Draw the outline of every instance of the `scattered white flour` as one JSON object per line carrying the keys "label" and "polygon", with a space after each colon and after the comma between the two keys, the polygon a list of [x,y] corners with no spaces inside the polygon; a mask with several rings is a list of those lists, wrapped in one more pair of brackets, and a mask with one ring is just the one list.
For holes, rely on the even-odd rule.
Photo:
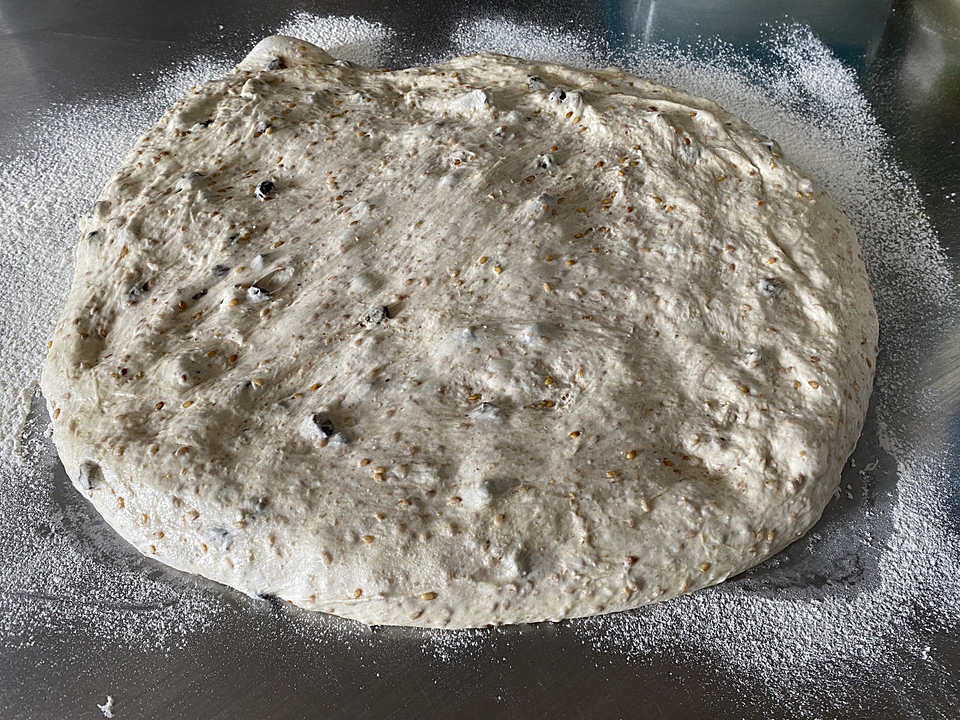
{"label": "scattered white flour", "polygon": [[[762,62],[716,42],[690,47],[618,47],[586,35],[485,19],[462,25],[449,44],[457,54],[486,50],[594,67],[615,65],[717,101],[781,143],[786,154],[818,179],[854,221],[875,286],[882,343],[874,404],[880,439],[865,437],[824,524],[796,547],[740,580],[636,612],[534,628],[443,632],[388,628],[370,630],[336,618],[285,612],[290,633],[314,648],[415,646],[420,655],[454,664],[522,636],[576,636],[599,663],[703,667],[727,697],[749,708],[756,687],[778,705],[784,717],[835,717],[896,690],[900,711],[917,715],[929,697],[940,698],[938,707],[958,706],[946,660],[937,655],[936,633],[954,632],[960,619],[960,545],[948,518],[948,419],[927,378],[950,351],[945,345],[959,310],[947,262],[925,215],[915,184],[890,157],[889,143],[851,73],[818,39],[798,28],[773,31],[755,54]],[[200,57],[144,79],[144,90],[135,96],[49,108],[23,138],[23,151],[0,164],[0,185],[16,188],[0,206],[0,280],[5,288],[0,353],[0,648],[28,646],[38,637],[54,635],[150,649],[183,644],[233,610],[229,598],[201,582],[158,568],[123,545],[61,477],[54,481],[55,456],[38,420],[26,421],[46,344],[70,285],[78,215],[85,213],[135,138],[191,84],[226,73],[242,53],[235,58]],[[398,38],[390,29],[355,18],[325,18],[299,13],[275,31],[300,36],[348,60],[379,66]],[[243,607],[243,622],[254,625],[277,609],[267,600]],[[803,564],[805,556],[828,559],[812,582]]]}
{"label": "scattered white flour", "polygon": [[[226,611],[219,593],[195,578],[183,578],[141,557],[100,523],[61,473],[53,481],[57,458],[39,422],[31,416],[31,405],[39,406],[36,385],[48,338],[62,308],[72,277],[79,216],[86,214],[127,151],[164,110],[194,84],[224,75],[240,60],[239,56],[183,58],[177,66],[141,77],[142,91],[127,97],[96,97],[85,102],[54,106],[41,113],[21,137],[21,150],[0,163],[0,186],[18,189],[0,207],[0,278],[5,288],[3,303],[4,324],[0,328],[0,514],[0,648],[31,646],[38,637],[67,633],[93,637],[106,644],[160,649],[179,644],[190,634],[211,626]],[[301,12],[272,32],[299,35],[354,62],[380,65],[390,47],[391,29],[358,18],[314,17]],[[261,38],[249,38],[250,48]]]}
{"label": "scattered white flour", "polygon": [[113,712],[114,702],[114,698],[111,696],[107,696],[106,701],[103,705],[98,704],[97,706],[102,712],[105,718],[110,719],[114,717]]}
{"label": "scattered white flour", "polygon": [[[839,591],[827,583],[813,593],[789,588],[761,594],[747,592],[736,582],[635,612],[589,619],[570,623],[586,642],[603,653],[614,651],[644,663],[666,654],[726,670],[722,675],[746,690],[761,684],[776,696],[791,717],[814,716],[848,705],[851,697],[889,692],[893,682],[905,708],[920,708],[931,692],[955,698],[950,675],[930,648],[929,636],[955,628],[960,618],[960,547],[946,507],[951,490],[947,474],[949,417],[926,382],[960,310],[949,268],[912,179],[891,159],[888,141],[850,71],[815,37],[800,27],[783,28],[765,39],[762,63],[715,41],[686,49],[656,46],[610,50],[604,43],[539,28],[481,19],[461,31],[454,46],[460,53],[486,49],[539,59],[572,60],[563,48],[576,48],[584,64],[620,66],[639,75],[710,98],[780,142],[786,155],[815,177],[853,220],[873,282],[882,332],[875,400],[881,447],[897,461],[896,496],[885,519],[864,501],[848,526],[831,526],[807,541],[815,554],[839,544],[856,557],[859,541],[875,534],[876,569],[865,582]],[[822,693],[825,678],[847,689]]]}
{"label": "scattered white flour", "polygon": [[606,43],[585,32],[572,32],[541,25],[517,25],[500,20],[480,19],[463,25],[458,28],[453,39],[454,56],[480,52],[494,52],[529,59],[562,63],[593,69],[609,65],[611,53]]}
{"label": "scattered white flour", "polygon": [[285,35],[305,40],[324,49],[335,58],[373,67],[379,67],[383,65],[386,52],[394,37],[394,31],[378,23],[373,23],[354,17],[320,17],[304,12],[298,12],[276,30],[275,34]]}

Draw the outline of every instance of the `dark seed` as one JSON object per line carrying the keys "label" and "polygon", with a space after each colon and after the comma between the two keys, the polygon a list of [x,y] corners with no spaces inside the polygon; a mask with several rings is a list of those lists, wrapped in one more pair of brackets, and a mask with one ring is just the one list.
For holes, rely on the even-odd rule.
{"label": "dark seed", "polygon": [[252,390],[253,386],[252,382],[248,380],[249,381],[243,381],[233,386],[232,391],[235,393],[243,393]]}
{"label": "dark seed", "polygon": [[201,127],[205,128],[210,126],[213,122],[213,120],[212,119],[208,119],[198,123]]}
{"label": "dark seed", "polygon": [[470,414],[473,418],[491,420],[499,418],[500,409],[496,404],[489,402],[483,402],[474,409]]}
{"label": "dark seed", "polygon": [[527,78],[527,82],[528,88],[532,91],[536,91],[545,89],[546,85],[542,78],[538,76],[531,76]]}
{"label": "dark seed", "polygon": [[268,179],[259,183],[256,187],[254,193],[257,198],[264,200],[270,197],[275,187],[274,183]]}
{"label": "dark seed", "polygon": [[336,431],[332,421],[327,417],[318,413],[313,415],[311,419],[313,431],[322,439],[328,439],[332,437]]}
{"label": "dark seed", "polygon": [[566,98],[566,93],[563,89],[558,87],[553,90],[550,95],[550,99],[556,102],[563,102]]}
{"label": "dark seed", "polygon": [[270,60],[265,64],[264,69],[267,70],[276,70],[285,68],[286,66],[282,58],[276,57]]}
{"label": "dark seed", "polygon": [[760,293],[767,297],[776,297],[781,295],[783,291],[782,285],[778,280],[770,278],[761,280],[757,284],[757,288]]}
{"label": "dark seed", "polygon": [[390,318],[388,306],[378,306],[371,310],[364,318],[362,324],[367,325],[372,325],[379,324]]}
{"label": "dark seed", "polygon": [[99,483],[102,478],[100,466],[96,462],[90,461],[84,461],[79,468],[78,481],[82,489],[89,491],[93,489],[95,485]]}
{"label": "dark seed", "polygon": [[248,293],[251,299],[257,301],[263,301],[269,299],[270,295],[269,291],[266,290],[255,285],[253,285],[248,289]]}
{"label": "dark seed", "polygon": [[128,291],[127,296],[128,301],[135,304],[149,289],[149,283],[144,283],[142,284],[137,284]]}
{"label": "dark seed", "polygon": [[537,161],[537,165],[539,169],[545,171],[550,169],[554,164],[554,160],[553,156],[549,154],[544,155],[539,157]]}
{"label": "dark seed", "polygon": [[207,289],[203,289],[191,297],[193,297],[194,300],[198,300],[207,294],[208,290]]}
{"label": "dark seed", "polygon": [[230,268],[227,266],[220,264],[216,264],[213,269],[213,272],[216,277],[221,278],[225,276],[229,272]]}

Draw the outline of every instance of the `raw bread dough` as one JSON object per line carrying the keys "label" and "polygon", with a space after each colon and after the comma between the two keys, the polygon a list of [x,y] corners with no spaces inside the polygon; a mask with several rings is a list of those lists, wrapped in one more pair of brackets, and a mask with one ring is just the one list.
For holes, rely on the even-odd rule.
{"label": "raw bread dough", "polygon": [[488,54],[394,72],[350,66],[299,40],[272,37],[226,78],[194,88],[140,139],[83,223],[74,283],[42,373],[57,445],[69,476],[118,532],[148,556],[242,590],[375,624],[463,627],[557,619],[623,610],[715,584],[782,549],[812,527],[834,490],[864,421],[877,349],[877,320],[854,232],[835,204],[770,141],[713,103],[614,70],[588,71]]}

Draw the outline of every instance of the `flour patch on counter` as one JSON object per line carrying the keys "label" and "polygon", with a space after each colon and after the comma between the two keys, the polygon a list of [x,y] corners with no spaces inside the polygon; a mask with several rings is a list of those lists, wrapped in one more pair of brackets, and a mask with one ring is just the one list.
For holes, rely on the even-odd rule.
{"label": "flour patch on counter", "polygon": [[318,46],[337,59],[372,67],[379,67],[385,62],[387,54],[396,41],[394,30],[380,23],[368,21],[359,17],[320,16],[305,12],[297,12],[287,21],[276,28],[275,34],[296,37]]}
{"label": "flour patch on counter", "polygon": [[[953,531],[944,520],[952,494],[946,467],[950,450],[946,410],[924,386],[928,349],[944,358],[951,358],[941,318],[956,315],[958,304],[948,262],[925,213],[917,186],[892,158],[890,144],[851,72],[816,38],[803,28],[788,27],[770,34],[759,61],[713,41],[688,49],[659,46],[619,49],[609,60],[665,84],[710,97],[782,144],[784,154],[805,169],[835,198],[854,224],[873,282],[882,331],[875,397],[880,444],[893,458],[898,475],[891,494],[871,486],[876,460],[851,475],[865,482],[855,512],[811,535],[810,551],[817,554],[839,547],[836,557],[845,562],[875,564],[875,570],[845,591],[831,584],[756,593],[741,590],[764,582],[729,583],[677,602],[574,623],[578,633],[600,652],[616,651],[643,663],[671,648],[676,657],[703,653],[726,669],[722,675],[748,690],[758,683],[803,717],[816,716],[832,702],[813,690],[827,675],[862,692],[881,694],[890,676],[901,680],[907,702],[944,683],[942,665],[924,653],[926,636],[954,626],[960,619],[960,592],[942,579],[960,574],[960,551]],[[914,667],[915,676],[906,675],[891,647],[925,660]],[[754,571],[776,586],[777,558]],[[924,426],[945,428],[918,438],[911,429],[925,415]],[[840,706],[849,699],[844,692],[833,699]],[[918,621],[912,607],[920,608],[925,621]],[[853,493],[845,489],[844,500],[854,500]]]}
{"label": "flour patch on counter", "polygon": [[[17,190],[7,194],[0,208],[0,278],[4,286],[4,321],[0,334],[0,522],[0,647],[28,647],[49,636],[82,637],[89,642],[154,651],[179,646],[188,638],[211,629],[234,609],[217,590],[157,569],[144,561],[74,498],[49,443],[36,385],[48,340],[73,273],[77,220],[90,210],[98,194],[132,144],[163,110],[192,86],[232,70],[237,58],[200,55],[177,58],[167,67],[132,77],[137,89],[120,95],[95,94],[76,103],[52,105],[25,122],[19,142],[0,162],[0,185]],[[390,47],[391,29],[356,18],[317,17],[302,13],[291,17],[286,26],[322,37],[326,45],[342,47],[355,62],[379,63]]]}
{"label": "flour patch on counter", "polygon": [[500,19],[484,18],[464,22],[454,31],[452,42],[456,53],[462,55],[480,52],[492,52],[544,62],[557,62],[585,68],[597,68],[609,65],[610,49],[605,40],[584,31],[574,31],[555,28],[545,24],[518,24]]}

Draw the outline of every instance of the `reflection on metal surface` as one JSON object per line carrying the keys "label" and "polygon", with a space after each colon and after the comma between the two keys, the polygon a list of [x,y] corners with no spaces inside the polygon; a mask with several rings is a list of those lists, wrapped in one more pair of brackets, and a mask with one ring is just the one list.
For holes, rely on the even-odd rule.
{"label": "reflection on metal surface", "polygon": [[[901,94],[926,106],[937,106],[933,99],[939,96],[960,97],[960,4],[954,0],[923,0],[914,3],[910,9],[912,20],[912,31],[904,49],[899,90]],[[960,125],[960,117],[953,115],[944,121]]]}
{"label": "reflection on metal surface", "polygon": [[765,26],[794,23],[806,25],[841,56],[862,67],[868,64],[876,55],[891,6],[891,0],[813,0],[799,3],[786,0],[729,0],[725,2],[705,2],[701,0],[672,0],[668,2],[647,0],[613,0],[616,4],[613,15],[618,16],[625,32],[647,44],[658,42],[687,42],[697,37],[710,38],[715,37],[734,45],[743,45],[756,40],[758,32]]}

